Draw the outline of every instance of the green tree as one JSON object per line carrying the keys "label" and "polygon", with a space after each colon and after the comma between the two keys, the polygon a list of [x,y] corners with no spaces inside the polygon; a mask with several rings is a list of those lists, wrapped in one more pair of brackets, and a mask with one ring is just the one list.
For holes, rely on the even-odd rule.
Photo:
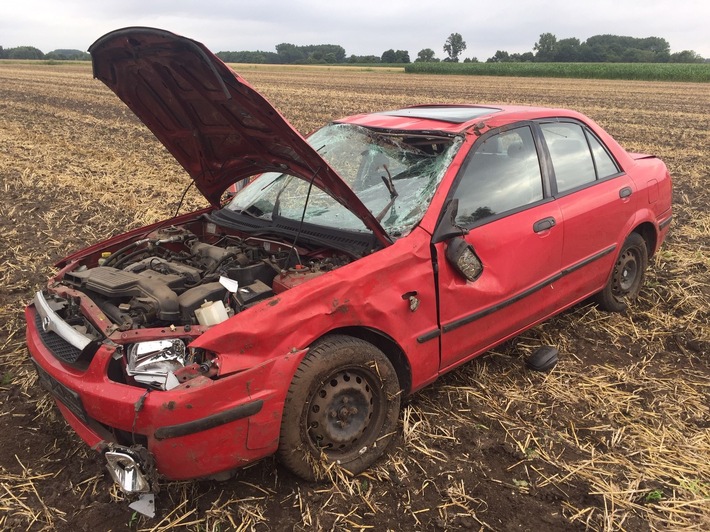
{"label": "green tree", "polygon": [[221,51],[214,54],[226,63],[239,63],[262,64],[279,64],[281,60],[279,55],[273,52],[255,51]]}
{"label": "green tree", "polygon": [[407,63],[407,64],[411,62],[408,51],[404,50],[397,50],[395,53],[396,61],[394,62],[401,63]]}
{"label": "green tree", "polygon": [[295,45],[290,43],[282,43],[275,46],[275,48],[280,60],[283,64],[291,64],[305,61],[306,55],[301,47]]}
{"label": "green tree", "polygon": [[392,49],[391,49],[384,51],[381,57],[381,62],[384,63],[396,63],[397,61],[397,57],[396,52]]}
{"label": "green tree", "polygon": [[446,60],[453,62],[459,62],[459,55],[465,50],[467,46],[460,33],[452,33],[446,40],[443,49],[447,54],[448,56]]}
{"label": "green tree", "polygon": [[91,56],[86,52],[76,49],[56,49],[44,55],[44,59],[74,60],[90,60]]}
{"label": "green tree", "polygon": [[653,52],[657,59],[661,59],[670,55],[670,45],[666,39],[652,36],[647,38],[635,39],[636,45],[639,49],[646,50]]}
{"label": "green tree", "polygon": [[313,64],[325,64],[326,60],[323,53],[319,50],[316,50],[308,55],[304,63]]}
{"label": "green tree", "polygon": [[[323,44],[319,45],[315,45],[297,46],[296,48],[300,49],[307,57],[316,56],[313,58],[321,61],[323,60],[329,63],[340,63],[345,61],[346,52],[342,46],[329,44]],[[329,57],[334,59],[333,61],[329,61]]]}
{"label": "green tree", "polygon": [[510,54],[506,51],[501,50],[497,50],[495,54],[491,57],[486,60],[487,63],[508,62],[511,62]]}
{"label": "green tree", "polygon": [[8,49],[7,53],[8,53],[7,57],[10,59],[43,59],[44,55],[42,51],[34,47],[30,46],[21,46],[17,47]]}
{"label": "green tree", "polygon": [[554,56],[553,60],[563,62],[576,62],[580,60],[580,48],[581,44],[578,38],[567,38],[565,39],[561,39],[556,43]]}
{"label": "green tree", "polygon": [[540,35],[539,40],[535,43],[533,48],[536,52],[535,57],[537,61],[553,61],[557,48],[557,39],[555,35],[551,33],[544,33]]}
{"label": "green tree", "polygon": [[426,48],[419,51],[417,58],[414,62],[439,62],[439,59],[435,57],[435,51],[429,48]]}
{"label": "green tree", "polygon": [[[522,54],[519,54],[519,59],[520,62],[530,62],[534,61],[534,54],[531,52],[526,52]],[[514,55],[518,55],[518,54],[514,54]]]}
{"label": "green tree", "polygon": [[670,62],[679,63],[701,63],[705,61],[703,57],[695,51],[691,50],[682,50],[684,51],[674,53],[670,55]]}
{"label": "green tree", "polygon": [[348,63],[377,63],[381,62],[381,58],[377,56],[372,55],[360,56],[352,54],[347,60]]}

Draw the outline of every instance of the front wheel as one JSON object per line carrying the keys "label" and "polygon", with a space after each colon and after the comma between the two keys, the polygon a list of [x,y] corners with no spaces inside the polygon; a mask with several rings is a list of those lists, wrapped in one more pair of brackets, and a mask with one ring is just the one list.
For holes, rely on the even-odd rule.
{"label": "front wheel", "polygon": [[400,388],[395,370],[383,352],[370,343],[349,336],[330,335],[314,344],[295,373],[286,398],[281,426],[278,454],[280,461],[296,474],[307,480],[321,479],[328,463],[335,462],[352,474],[360,473],[374,463],[383,453],[395,434],[400,404]]}
{"label": "front wheel", "polygon": [[645,241],[642,236],[637,233],[632,233],[625,241],[616,261],[610,278],[603,290],[595,296],[595,300],[602,309],[615,312],[620,312],[626,309],[629,301],[634,301],[638,297],[643,283],[644,275],[648,262],[648,252]]}

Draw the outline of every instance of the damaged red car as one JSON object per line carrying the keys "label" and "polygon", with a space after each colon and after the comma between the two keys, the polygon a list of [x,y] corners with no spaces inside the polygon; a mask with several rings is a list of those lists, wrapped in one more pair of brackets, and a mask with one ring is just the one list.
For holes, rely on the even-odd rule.
{"label": "damaged red car", "polygon": [[[618,312],[639,294],[648,260],[662,244],[671,220],[671,180],[664,164],[655,156],[628,153],[591,119],[569,110],[491,105],[428,105],[353,116],[332,122],[305,139],[257,91],[199,43],[158,29],[130,28],[109,33],[90,46],[94,75],[116,93],[179,161],[211,206],[115,237],[61,259],[55,276],[26,309],[28,347],[42,384],[52,393],[63,416],[89,446],[105,454],[112,477],[128,492],[150,492],[157,477],[184,479],[214,476],[276,453],[285,466],[305,479],[317,478],[322,463],[335,462],[353,473],[363,471],[381,456],[396,433],[401,401],[448,371],[580,301],[594,297],[602,308]],[[228,187],[249,177],[253,181],[226,202],[221,200]]]}

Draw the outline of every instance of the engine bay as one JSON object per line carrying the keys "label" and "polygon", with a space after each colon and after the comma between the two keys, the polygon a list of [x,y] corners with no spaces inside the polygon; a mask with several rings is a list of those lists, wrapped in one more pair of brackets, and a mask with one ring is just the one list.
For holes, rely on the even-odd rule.
{"label": "engine bay", "polygon": [[[329,249],[307,249],[274,239],[217,232],[216,225],[199,221],[190,225],[159,228],[142,238],[113,251],[105,251],[98,257],[64,274],[60,283],[89,297],[114,324],[114,331],[167,326],[215,325],[263,300],[352,261],[352,257]],[[68,322],[71,305],[65,304],[62,313]]]}

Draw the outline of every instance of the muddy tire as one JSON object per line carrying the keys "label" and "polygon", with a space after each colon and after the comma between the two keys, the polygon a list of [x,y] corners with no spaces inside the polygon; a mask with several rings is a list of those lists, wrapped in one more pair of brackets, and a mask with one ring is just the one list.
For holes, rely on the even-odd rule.
{"label": "muddy tire", "polygon": [[602,309],[615,312],[620,312],[626,309],[629,303],[637,299],[642,286],[645,272],[648,262],[648,252],[645,240],[637,233],[632,233],[626,240],[616,260],[611,276],[604,289],[596,295],[594,299]]}
{"label": "muddy tire", "polygon": [[315,343],[301,363],[294,376],[286,397],[281,425],[278,455],[281,462],[297,475],[307,480],[317,480],[323,478],[326,467],[333,462],[353,474],[361,472],[374,463],[383,453],[395,434],[399,412],[401,396],[399,383],[394,368],[383,352],[370,343],[349,336],[330,335]]}

